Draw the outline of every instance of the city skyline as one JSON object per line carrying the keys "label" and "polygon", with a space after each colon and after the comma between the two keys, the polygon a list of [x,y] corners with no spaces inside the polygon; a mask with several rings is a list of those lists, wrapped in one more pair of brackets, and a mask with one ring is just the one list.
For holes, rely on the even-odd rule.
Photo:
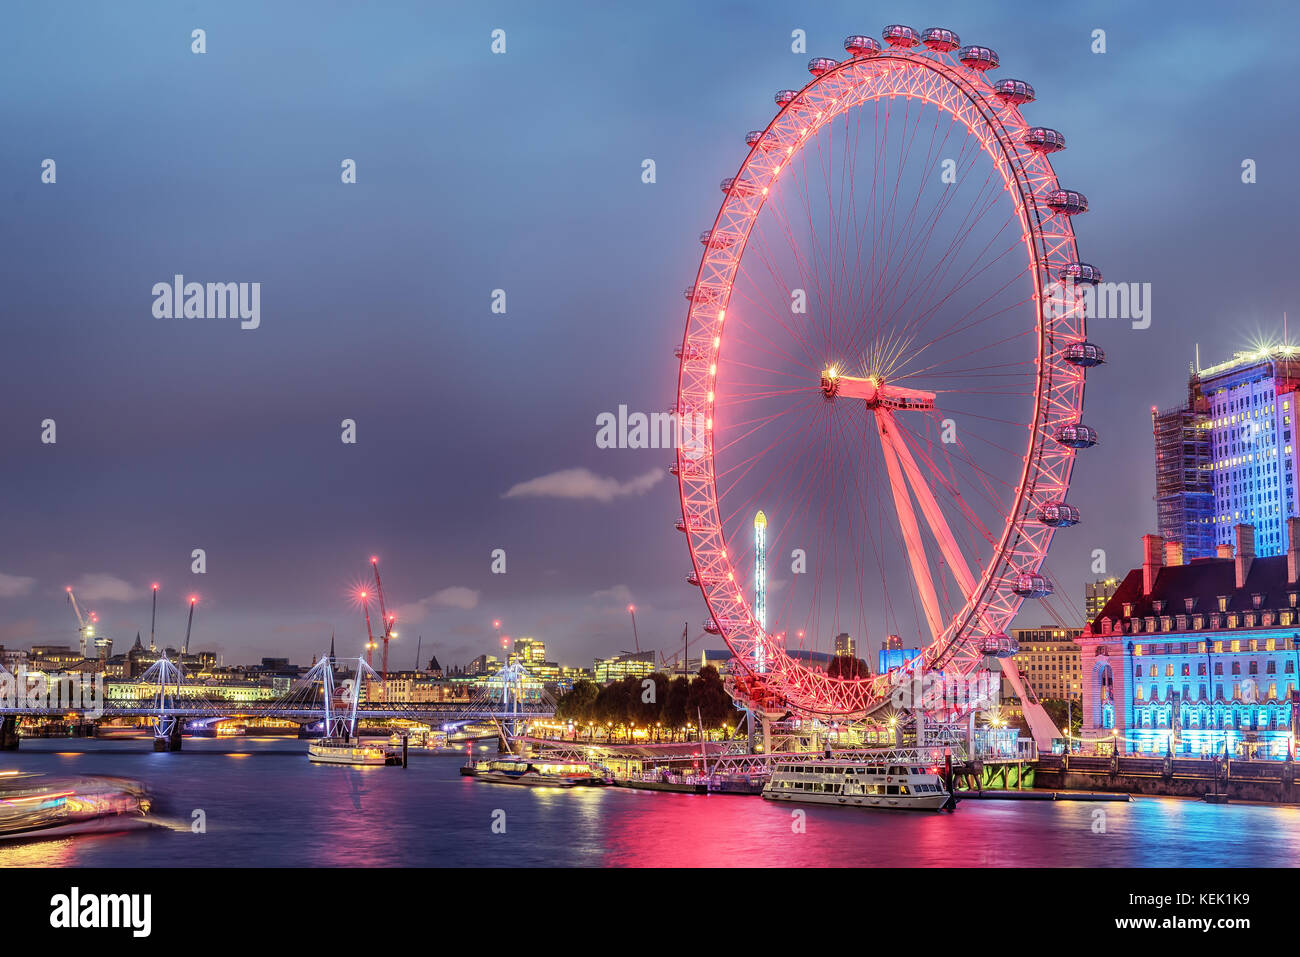
{"label": "city skyline", "polygon": [[[276,12],[204,11],[210,51],[197,70],[185,46],[193,15],[168,11],[127,31],[94,10],[69,25],[63,47],[7,45],[6,78],[49,72],[42,94],[14,103],[14,136],[27,146],[0,159],[14,192],[4,269],[12,316],[8,369],[6,557],[0,565],[0,645],[73,644],[77,630],[63,588],[74,586],[121,648],[149,629],[149,584],[160,581],[159,645],[180,642],[189,594],[199,594],[193,644],[236,660],[323,654],[331,633],[360,650],[365,627],[348,591],[378,553],[400,622],[393,660],[409,668],[422,633],[421,657],[463,662],[493,648],[495,618],[513,635],[538,637],[563,661],[609,656],[633,643],[625,606],[635,601],[644,646],[671,649],[708,614],[684,579],[691,562],[673,522],[677,505],[665,450],[598,448],[596,417],[624,406],[650,413],[671,402],[687,285],[700,255],[694,237],[717,213],[717,183],[744,159],[743,134],[771,117],[770,91],[802,83],[808,56],[837,54],[845,32],[881,19],[841,4],[808,13],[767,4],[738,24],[719,11],[679,8],[693,26],[644,10],[552,20],[518,6],[490,20],[465,10],[445,14],[456,49],[431,58],[404,7],[315,21],[304,43],[298,22]],[[1061,179],[1093,200],[1079,227],[1081,253],[1114,280],[1152,284],[1151,328],[1100,319],[1088,331],[1109,357],[1084,406],[1102,444],[1079,460],[1070,497],[1084,523],[1056,537],[1046,569],[1081,609],[1083,584],[1138,564],[1133,528],[1155,531],[1149,409],[1177,400],[1196,346],[1214,362],[1279,332],[1298,285],[1275,238],[1290,234],[1285,164],[1298,134],[1283,123],[1284,64],[1220,41],[1223,35],[1268,29],[1267,10],[1235,14],[1202,4],[1189,19],[1102,8],[1108,52],[1089,51],[1089,27],[1068,11],[980,11],[938,3],[921,16],[990,43],[1040,94],[1025,113],[1066,133]],[[261,282],[261,325],[154,318],[152,287],[179,274],[198,281]],[[337,79],[313,50],[342,51],[356,29],[377,38],[360,71]],[[275,67],[245,74],[226,37],[236,30],[246,46],[276,47]],[[509,30],[510,53],[485,65],[471,50],[496,25]],[[744,57],[744,76],[700,82],[717,58]],[[670,51],[683,70],[613,69],[631,55],[647,62]],[[138,57],[176,77],[171,89],[143,89]],[[70,288],[59,264],[71,248],[82,266]],[[39,182],[40,161],[59,160],[57,186]],[[356,159],[356,187],[339,185],[339,163]],[[27,14],[9,11],[6,36],[22,35]],[[789,51],[793,28],[807,30],[808,54]],[[338,441],[343,418],[357,422],[357,445]],[[542,98],[529,79],[541,73],[560,94]],[[57,444],[39,443],[43,419],[57,421]],[[207,574],[191,575],[192,549],[205,549]],[[657,159],[657,182],[640,182],[643,158]],[[1245,158],[1258,163],[1258,182],[1240,182]],[[507,291],[505,315],[491,312],[493,289]],[[492,574],[495,548],[505,548],[507,573]],[[1106,551],[1105,575],[1091,571],[1095,549]],[[1216,58],[1190,56],[1210,43]]]}

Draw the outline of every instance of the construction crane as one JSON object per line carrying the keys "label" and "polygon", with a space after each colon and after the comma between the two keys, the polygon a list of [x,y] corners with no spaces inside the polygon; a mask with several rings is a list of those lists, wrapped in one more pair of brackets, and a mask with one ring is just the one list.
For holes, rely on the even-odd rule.
{"label": "construction crane", "polygon": [[93,639],[95,614],[91,612],[89,620],[84,616],[76,600],[71,586],[67,586],[66,590],[68,599],[76,615],[79,625],[78,631],[81,655],[83,659],[87,657],[87,647],[89,639]]}
{"label": "construction crane", "polygon": [[359,592],[358,598],[363,607],[367,632],[366,657],[367,666],[373,666],[373,650],[375,645],[369,613],[368,598],[368,593],[364,590]]}
{"label": "construction crane", "polygon": [[634,635],[634,643],[637,653],[640,654],[639,641],[639,637],[637,633],[637,629],[635,615],[635,607],[632,603],[627,606],[630,617],[631,615],[632,628]]}
{"label": "construction crane", "polygon": [[387,671],[389,642],[392,635],[392,628],[396,617],[387,613],[377,560],[377,556],[372,556],[371,560],[376,584],[377,595],[380,607],[382,623],[384,628],[383,639],[381,677],[385,683],[387,679]]}
{"label": "construction crane", "polygon": [[190,596],[189,611],[185,638],[181,653],[181,663],[183,664],[184,657],[188,654],[188,650],[190,639],[195,606],[197,602],[197,596]]}
{"label": "construction crane", "polygon": [[156,614],[157,595],[159,587],[158,583],[154,583],[152,587],[153,593],[151,619],[151,633],[149,651],[152,653],[156,651],[155,636]]}

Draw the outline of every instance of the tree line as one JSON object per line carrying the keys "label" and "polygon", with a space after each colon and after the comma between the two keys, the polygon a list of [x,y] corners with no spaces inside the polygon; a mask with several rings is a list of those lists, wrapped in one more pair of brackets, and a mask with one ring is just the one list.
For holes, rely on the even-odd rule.
{"label": "tree line", "polygon": [[725,729],[733,732],[742,716],[735,708],[716,668],[708,664],[690,679],[683,676],[672,678],[661,672],[640,676],[630,676],[602,686],[585,679],[580,680],[557,701],[556,717],[581,727],[589,724],[627,729],[633,727],[646,728],[663,740],[678,740],[687,725],[701,725],[707,730]]}

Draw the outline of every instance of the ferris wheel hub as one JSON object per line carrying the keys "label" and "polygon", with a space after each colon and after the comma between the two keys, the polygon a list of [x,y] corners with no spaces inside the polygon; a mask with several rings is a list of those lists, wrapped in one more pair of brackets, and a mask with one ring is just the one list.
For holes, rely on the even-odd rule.
{"label": "ferris wheel hub", "polygon": [[826,398],[850,398],[863,400],[869,410],[883,409],[894,411],[919,410],[932,410],[935,406],[936,393],[888,384],[882,377],[873,375],[864,377],[846,375],[838,371],[838,367],[832,366],[822,371],[820,387]]}

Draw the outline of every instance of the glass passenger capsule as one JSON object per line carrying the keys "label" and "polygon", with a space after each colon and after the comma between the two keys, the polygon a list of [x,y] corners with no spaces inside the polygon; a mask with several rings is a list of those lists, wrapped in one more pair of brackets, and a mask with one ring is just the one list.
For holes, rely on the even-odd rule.
{"label": "glass passenger capsule", "polygon": [[1093,447],[1098,444],[1099,439],[1096,430],[1081,423],[1060,426],[1056,431],[1054,437],[1057,442],[1069,448],[1080,449]]}
{"label": "glass passenger capsule", "polygon": [[1073,365],[1086,368],[1090,368],[1104,363],[1106,360],[1104,351],[1093,343],[1082,341],[1069,344],[1064,351],[1064,359]]}
{"label": "glass passenger capsule", "polygon": [[886,26],[882,32],[882,37],[885,42],[892,47],[909,48],[917,46],[920,41],[919,34],[915,29],[905,25],[892,24]]}
{"label": "glass passenger capsule", "polygon": [[1018,651],[1018,641],[1014,638],[1010,637],[1005,634],[997,634],[984,637],[978,640],[977,647],[980,653],[988,657],[1003,658],[1013,657]]}
{"label": "glass passenger capsule", "polygon": [[724,249],[728,248],[736,243],[737,237],[733,234],[725,232],[716,232],[709,230],[700,233],[699,240],[701,244],[716,249]]}
{"label": "glass passenger capsule", "polygon": [[1042,598],[1053,594],[1053,586],[1046,576],[1035,573],[1029,573],[1016,576],[1012,591],[1019,596],[1026,598]]}
{"label": "glass passenger capsule", "polygon": [[1035,97],[1035,91],[1031,84],[1025,81],[1013,79],[1003,79],[994,84],[994,93],[1005,102],[1018,105],[1034,101]]}
{"label": "glass passenger capsule", "polygon": [[1077,507],[1061,502],[1046,502],[1038,510],[1038,520],[1044,525],[1055,528],[1072,527],[1080,522],[1080,512]]}
{"label": "glass passenger capsule", "polygon": [[969,68],[981,72],[996,68],[999,64],[998,54],[989,47],[971,45],[964,47],[958,52],[958,59]]}
{"label": "glass passenger capsule", "polygon": [[838,65],[838,61],[830,58],[819,57],[811,59],[808,65],[808,71],[814,76],[820,76],[832,70]]}
{"label": "glass passenger capsule", "polygon": [[1057,213],[1070,216],[1086,212],[1088,208],[1087,198],[1080,192],[1072,190],[1058,189],[1049,193],[1046,200],[1048,207]]}
{"label": "glass passenger capsule", "polygon": [[880,42],[871,37],[852,35],[845,38],[843,45],[845,50],[853,57],[870,57],[878,55],[881,50]]}
{"label": "glass passenger capsule", "polygon": [[1102,281],[1102,275],[1100,270],[1091,264],[1079,262],[1067,263],[1058,271],[1057,277],[1061,282],[1084,283],[1095,285]]}
{"label": "glass passenger capsule", "polygon": [[797,91],[791,90],[781,90],[775,95],[774,100],[779,108],[783,108],[789,103],[797,97]]}
{"label": "glass passenger capsule", "polygon": [[733,194],[737,196],[750,196],[755,194],[757,190],[751,181],[734,177],[726,177],[720,183],[720,189],[724,192]]}
{"label": "glass passenger capsule", "polygon": [[1031,150],[1041,153],[1052,153],[1065,149],[1065,137],[1058,131],[1043,127],[1031,127],[1025,131],[1023,138],[1025,143]]}
{"label": "glass passenger capsule", "polygon": [[950,52],[960,46],[959,36],[953,31],[945,28],[931,27],[921,32],[921,41],[927,48],[940,52]]}

